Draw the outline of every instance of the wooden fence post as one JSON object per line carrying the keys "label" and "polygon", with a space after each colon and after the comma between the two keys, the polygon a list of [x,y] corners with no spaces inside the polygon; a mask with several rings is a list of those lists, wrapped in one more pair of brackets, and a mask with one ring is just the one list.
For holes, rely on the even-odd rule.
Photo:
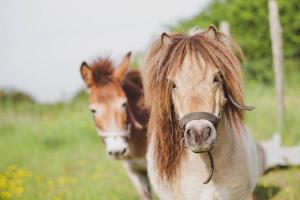
{"label": "wooden fence post", "polygon": [[277,97],[278,121],[278,130],[280,134],[282,131],[283,126],[284,108],[284,102],[283,75],[283,69],[282,65],[283,61],[282,47],[281,28],[278,8],[276,0],[268,0],[269,20],[270,32],[272,47],[273,60],[273,64],[275,76],[275,81]]}
{"label": "wooden fence post", "polygon": [[232,35],[230,33],[230,27],[228,22],[226,21],[221,21],[219,25],[220,31],[226,35],[228,36]]}

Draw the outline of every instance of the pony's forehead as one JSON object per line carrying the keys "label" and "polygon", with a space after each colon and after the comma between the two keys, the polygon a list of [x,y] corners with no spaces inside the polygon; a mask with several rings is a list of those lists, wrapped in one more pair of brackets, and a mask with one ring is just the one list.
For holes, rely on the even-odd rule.
{"label": "pony's forehead", "polygon": [[207,74],[211,74],[216,72],[218,71],[217,67],[207,60],[204,59],[200,53],[192,53],[188,52],[185,56],[181,65],[175,73],[173,75],[175,79],[176,75],[179,78],[190,79],[190,78],[194,79],[197,75],[197,79],[201,79],[206,78]]}
{"label": "pony's forehead", "polygon": [[115,82],[111,82],[104,84],[100,84],[96,85],[91,89],[90,96],[90,101],[107,101],[111,100],[115,98],[121,97],[125,97],[125,94],[123,90],[122,91],[122,86]]}
{"label": "pony's forehead", "polygon": [[92,102],[90,102],[89,107],[91,109],[99,109],[104,110],[106,109],[105,106],[110,105],[112,105],[118,108],[119,107],[125,102],[127,101],[126,97],[124,96],[118,96],[120,97],[116,97],[112,99],[106,99],[106,101]]}

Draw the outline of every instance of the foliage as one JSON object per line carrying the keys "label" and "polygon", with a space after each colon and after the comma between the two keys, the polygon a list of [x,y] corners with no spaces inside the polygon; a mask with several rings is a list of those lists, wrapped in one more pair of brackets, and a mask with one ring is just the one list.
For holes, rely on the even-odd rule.
{"label": "foliage", "polygon": [[30,103],[34,102],[34,100],[30,95],[20,91],[12,90],[0,90],[0,102],[4,103],[8,101],[15,102],[30,102]]}
{"label": "foliage", "polygon": [[0,199],[10,199],[14,197],[19,197],[23,194],[24,190],[24,180],[29,177],[30,177],[30,173],[28,171],[21,169],[17,168],[16,166],[12,165],[13,166],[9,166],[7,170],[5,172],[1,173],[0,174]]}
{"label": "foliage", "polygon": [[[251,79],[257,79],[264,82],[271,82],[273,74],[271,73],[272,69],[271,52],[271,47],[268,17],[268,7],[267,0],[215,0],[209,5],[207,9],[190,19],[186,19],[181,21],[173,27],[171,29],[175,31],[186,31],[195,26],[203,27],[207,27],[212,24],[218,25],[221,21],[225,20],[229,22],[232,36],[241,46],[249,62],[248,63],[247,73]],[[280,17],[283,30],[283,44],[285,57],[292,58],[297,58],[300,54],[300,23],[298,23],[300,20],[300,0],[279,0]],[[264,60],[263,65],[255,65],[258,61],[262,64],[261,60]]]}
{"label": "foliage", "polygon": [[87,92],[85,88],[81,88],[83,89],[79,89],[75,94],[72,99],[72,101],[80,101],[82,99],[86,99],[87,97]]}

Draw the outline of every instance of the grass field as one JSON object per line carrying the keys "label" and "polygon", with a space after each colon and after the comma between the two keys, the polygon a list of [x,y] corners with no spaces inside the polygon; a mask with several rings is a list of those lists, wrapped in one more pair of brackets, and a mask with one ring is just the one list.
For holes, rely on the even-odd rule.
{"label": "grass field", "polygon": [[[102,145],[96,135],[92,119],[88,111],[85,96],[67,104],[42,105],[23,102],[17,104],[10,101],[0,102],[0,199],[52,200],[64,199],[69,200],[97,199],[104,200],[116,199],[125,200],[137,199],[137,196],[122,167],[121,162],[111,160],[106,156]],[[274,89],[249,82],[247,89],[247,102],[256,106],[256,111],[247,114],[247,123],[256,138],[261,140],[270,138],[276,130],[276,118],[275,95]],[[300,200],[300,168],[287,169],[275,170],[260,178],[256,191],[259,200],[269,199],[274,200]],[[286,121],[283,134],[284,145],[293,145],[300,142],[300,125],[299,121],[300,107],[300,89],[298,76],[291,75],[286,90]]]}

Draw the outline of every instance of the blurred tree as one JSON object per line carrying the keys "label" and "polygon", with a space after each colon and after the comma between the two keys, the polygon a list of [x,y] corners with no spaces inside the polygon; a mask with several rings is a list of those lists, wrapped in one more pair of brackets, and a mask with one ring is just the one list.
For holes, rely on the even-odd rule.
{"label": "blurred tree", "polygon": [[0,102],[6,102],[8,101],[16,103],[23,102],[28,102],[33,103],[35,102],[33,98],[30,95],[23,92],[14,90],[13,89],[1,90],[0,88]]}
{"label": "blurred tree", "polygon": [[[211,24],[218,25],[221,21],[225,20],[229,22],[232,37],[240,44],[249,62],[246,66],[246,71],[249,77],[264,82],[270,82],[273,78],[273,73],[269,73],[272,70],[271,47],[268,18],[268,7],[267,0],[214,0],[207,8],[207,9],[190,19],[182,20],[170,29],[174,31],[186,31],[194,26],[207,27]],[[287,57],[297,58],[300,54],[300,2],[299,0],[278,0],[280,10],[280,14],[283,30],[283,45],[286,58]]]}

